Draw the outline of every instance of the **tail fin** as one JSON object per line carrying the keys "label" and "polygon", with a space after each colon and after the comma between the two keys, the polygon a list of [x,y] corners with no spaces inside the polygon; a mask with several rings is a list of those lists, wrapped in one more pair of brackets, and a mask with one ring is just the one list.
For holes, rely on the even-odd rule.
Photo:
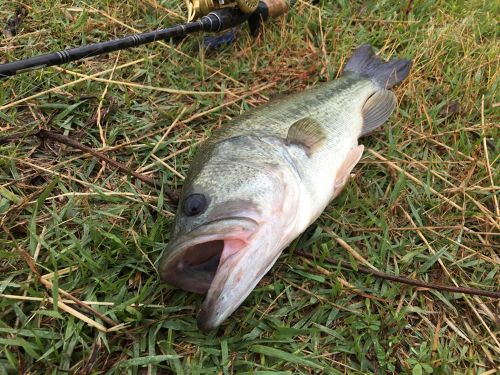
{"label": "tail fin", "polygon": [[379,85],[383,89],[389,89],[403,80],[409,73],[412,63],[410,60],[404,59],[398,59],[385,62],[376,56],[372,48],[369,44],[365,44],[356,49],[344,68],[344,71],[354,72],[363,75],[367,76]]}

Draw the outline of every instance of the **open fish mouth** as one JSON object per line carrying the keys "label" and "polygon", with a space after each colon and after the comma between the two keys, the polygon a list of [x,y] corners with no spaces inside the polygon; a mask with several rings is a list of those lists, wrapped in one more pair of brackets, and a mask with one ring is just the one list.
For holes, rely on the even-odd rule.
{"label": "open fish mouth", "polygon": [[204,294],[209,290],[218,269],[224,262],[235,254],[244,250],[253,234],[257,231],[258,223],[253,219],[241,217],[232,217],[234,218],[221,219],[211,222],[180,236],[169,244],[165,255],[160,264],[159,271],[161,280],[185,290],[196,293]]}

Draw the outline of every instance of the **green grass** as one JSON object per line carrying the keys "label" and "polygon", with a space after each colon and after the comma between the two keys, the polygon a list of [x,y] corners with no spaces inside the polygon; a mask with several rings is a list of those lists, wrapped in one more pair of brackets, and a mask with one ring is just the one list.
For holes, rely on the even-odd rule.
{"label": "green grass", "polygon": [[[25,137],[0,147],[0,374],[74,374],[292,374],[325,373],[492,374],[500,364],[498,301],[435,291],[418,290],[330,266],[320,259],[326,255],[356,263],[356,259],[337,243],[332,231],[379,270],[429,281],[498,290],[499,278],[498,204],[494,195],[499,193],[499,79],[498,6],[489,1],[415,1],[406,16],[409,2],[389,1],[322,1],[316,6],[300,0],[294,12],[265,26],[262,37],[254,41],[243,28],[236,43],[213,53],[200,50],[201,35],[192,36],[175,47],[149,45],[66,65],[67,73],[53,68],[17,76],[0,83],[0,135],[27,134],[42,127],[67,135],[175,188],[180,187],[197,144],[227,119],[264,102],[277,93],[297,91],[335,77],[355,46],[368,42],[380,49],[382,57],[405,56],[415,60],[411,76],[396,90],[400,107],[382,131],[362,142],[380,156],[367,151],[345,191],[283,255],[242,306],[217,331],[206,336],[198,331],[194,317],[203,298],[160,283],[154,266],[168,241],[174,210],[160,192],[128,178],[87,155],[55,143]],[[0,62],[97,41],[179,22],[151,0],[117,1],[24,1],[30,10],[16,38],[0,38]],[[104,333],[61,307],[64,290],[80,301],[102,302],[93,306],[101,315],[67,304],[108,329],[118,323],[120,330]],[[208,95],[183,95],[123,85],[128,82],[170,89],[221,92]],[[114,68],[113,84],[91,79],[77,83],[72,72],[90,75]],[[0,2],[0,27],[13,15],[17,2]],[[314,264],[294,254],[293,249],[305,249],[319,256]],[[99,128],[90,118],[112,105],[112,111]],[[184,15],[182,1],[164,0],[163,6]],[[41,275],[61,272],[44,286],[30,269],[29,264]],[[444,110],[456,101],[460,109],[448,117]],[[179,115],[179,121],[166,138],[161,137]],[[40,93],[38,97],[9,106],[13,102]],[[122,68],[117,67],[140,59],[144,60]],[[407,173],[393,169],[391,161]],[[110,80],[111,72],[98,76]]]}

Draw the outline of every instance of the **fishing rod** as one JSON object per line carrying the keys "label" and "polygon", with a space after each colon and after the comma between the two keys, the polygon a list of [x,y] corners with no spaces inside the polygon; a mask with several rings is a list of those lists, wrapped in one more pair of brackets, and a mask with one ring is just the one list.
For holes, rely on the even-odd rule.
{"label": "fishing rod", "polygon": [[188,22],[163,29],[128,36],[121,38],[41,55],[0,65],[0,79],[29,71],[62,64],[103,54],[133,47],[161,40],[180,38],[192,33],[201,31],[210,32],[218,32],[232,28],[248,21],[252,36],[258,35],[261,22],[277,17],[287,12],[294,4],[295,0],[200,0],[188,0]]}

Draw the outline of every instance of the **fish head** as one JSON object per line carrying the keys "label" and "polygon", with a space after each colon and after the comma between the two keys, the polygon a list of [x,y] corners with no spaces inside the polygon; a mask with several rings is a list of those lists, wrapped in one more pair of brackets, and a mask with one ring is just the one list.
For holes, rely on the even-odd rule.
{"label": "fish head", "polygon": [[198,316],[198,326],[205,331],[216,327],[230,315],[244,300],[274,263],[289,240],[287,236],[294,203],[298,200],[293,194],[294,189],[286,169],[268,159],[236,155],[222,151],[229,146],[242,152],[249,147],[249,143],[236,144],[220,145],[207,156],[195,158],[184,185],[172,235],[159,266],[161,280],[185,290],[207,295]]}

